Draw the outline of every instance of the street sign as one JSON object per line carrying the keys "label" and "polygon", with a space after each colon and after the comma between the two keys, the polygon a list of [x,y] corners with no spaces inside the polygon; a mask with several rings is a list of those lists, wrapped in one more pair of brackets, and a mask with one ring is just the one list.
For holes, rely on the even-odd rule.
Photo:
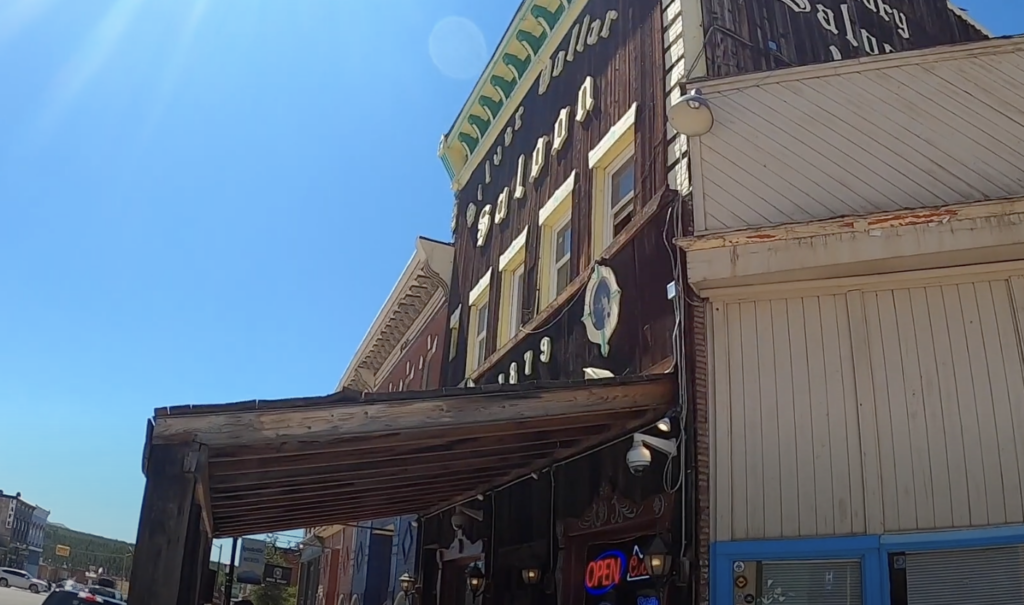
{"label": "street sign", "polygon": [[264,568],[263,580],[264,584],[290,585],[292,576],[292,568],[270,564],[266,564]]}
{"label": "street sign", "polygon": [[55,555],[63,557],[70,557],[70,547],[65,545],[55,545]]}
{"label": "street sign", "polygon": [[238,583],[245,584],[260,585],[262,582],[262,575],[264,570],[267,542],[249,538],[243,538],[241,541],[241,552],[240,563],[237,568],[236,578]]}

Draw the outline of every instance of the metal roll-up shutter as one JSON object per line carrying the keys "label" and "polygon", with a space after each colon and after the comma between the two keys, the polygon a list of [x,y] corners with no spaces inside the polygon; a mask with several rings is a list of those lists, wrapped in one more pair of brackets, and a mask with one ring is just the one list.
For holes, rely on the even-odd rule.
{"label": "metal roll-up shutter", "polygon": [[906,553],[906,569],[908,605],[958,604],[985,605],[1019,604],[1024,602],[1024,545],[994,548],[936,551]]}
{"label": "metal roll-up shutter", "polygon": [[770,604],[775,603],[789,605],[860,605],[862,601],[862,587],[861,564],[859,560],[763,562],[760,575],[761,593],[759,603]]}

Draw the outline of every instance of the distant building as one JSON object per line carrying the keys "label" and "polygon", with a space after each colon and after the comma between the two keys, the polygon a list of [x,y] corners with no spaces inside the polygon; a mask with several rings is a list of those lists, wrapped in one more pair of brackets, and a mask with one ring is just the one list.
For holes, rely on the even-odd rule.
{"label": "distant building", "polygon": [[38,574],[40,558],[42,551],[46,524],[49,512],[22,499],[20,491],[11,496],[0,490],[0,563],[6,566],[23,569],[34,576]]}
{"label": "distant building", "polygon": [[50,511],[37,506],[34,506],[31,516],[27,542],[29,550],[26,563],[25,571],[37,577],[45,539],[45,529]]}

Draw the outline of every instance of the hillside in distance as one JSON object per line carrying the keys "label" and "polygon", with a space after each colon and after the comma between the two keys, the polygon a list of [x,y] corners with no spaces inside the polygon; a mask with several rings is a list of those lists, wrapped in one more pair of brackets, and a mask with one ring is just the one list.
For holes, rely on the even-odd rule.
{"label": "hillside in distance", "polygon": [[[48,523],[45,532],[45,538],[42,557],[42,562],[55,567],[65,567],[72,569],[87,569],[91,566],[103,569],[105,574],[117,577],[126,577],[130,574],[134,544],[77,531],[57,523]],[[71,554],[67,557],[56,556],[56,545],[68,546]]]}

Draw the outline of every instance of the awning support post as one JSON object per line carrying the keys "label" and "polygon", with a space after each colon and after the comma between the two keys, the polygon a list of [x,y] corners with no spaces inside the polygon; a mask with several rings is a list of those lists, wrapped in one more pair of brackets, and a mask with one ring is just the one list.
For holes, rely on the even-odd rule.
{"label": "awning support post", "polygon": [[151,445],[148,452],[147,477],[136,543],[135,558],[132,568],[128,605],[188,605],[195,597],[192,588],[186,560],[191,566],[204,550],[200,540],[188,540],[191,524],[201,525],[201,516],[193,514],[195,490],[194,460],[197,454],[190,444],[178,445]]}

